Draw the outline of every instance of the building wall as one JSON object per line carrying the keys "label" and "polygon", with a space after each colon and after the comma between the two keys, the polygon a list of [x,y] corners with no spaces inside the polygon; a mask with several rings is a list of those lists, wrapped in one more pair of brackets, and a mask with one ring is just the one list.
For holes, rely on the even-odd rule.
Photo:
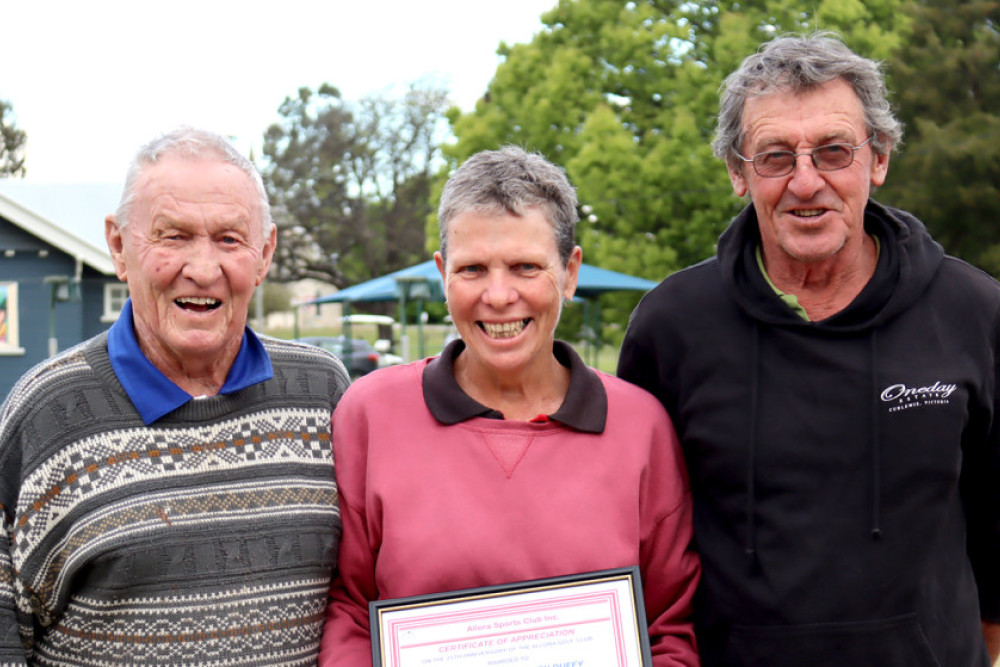
{"label": "building wall", "polygon": [[107,276],[96,271],[85,269],[81,280],[82,318],[82,327],[80,333],[81,340],[87,339],[109,328],[113,321],[104,319],[104,297],[106,284],[119,284],[118,278],[114,276]]}
{"label": "building wall", "polygon": [[[297,326],[301,333],[307,332],[339,330],[341,324],[342,306],[338,303],[292,307],[290,311],[269,313],[263,331],[285,330],[290,331],[296,328],[296,316],[298,319]],[[302,302],[334,293],[338,290],[332,285],[312,279],[307,279],[285,284],[285,288],[289,291],[293,303]],[[255,312],[251,307],[251,318]]]}
{"label": "building wall", "polygon": [[49,337],[54,335],[60,352],[108,328],[110,322],[102,322],[104,283],[118,280],[84,265],[80,274],[79,297],[69,301],[52,302],[52,284],[46,282],[45,278],[60,277],[68,280],[75,278],[77,267],[74,258],[0,218],[0,283],[14,282],[17,286],[18,349],[0,347],[0,400],[4,397],[19,377],[35,365],[49,356]]}
{"label": "building wall", "polygon": [[[0,251],[12,250],[16,252],[35,252],[48,249],[48,245],[44,241],[1,218],[0,219]],[[1,253],[0,257],[4,257]]]}

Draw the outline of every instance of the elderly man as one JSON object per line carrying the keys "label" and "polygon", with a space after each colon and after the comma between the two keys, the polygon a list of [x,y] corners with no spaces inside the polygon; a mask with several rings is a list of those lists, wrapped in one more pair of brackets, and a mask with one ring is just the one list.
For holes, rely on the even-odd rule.
{"label": "elderly man", "polygon": [[0,552],[0,663],[43,665],[314,665],[340,529],[330,444],[330,417],[349,379],[341,363],[318,348],[256,336],[246,325],[248,303],[268,270],[277,239],[262,184],[253,166],[220,136],[183,128],[141,148],[129,171],[120,207],[106,222],[106,237],[119,278],[128,283],[131,298],[110,330],[34,368],[10,392],[0,423],[0,502],[4,508]]}
{"label": "elderly man", "polygon": [[1000,287],[991,277],[946,254],[914,216],[872,201],[871,189],[882,184],[902,131],[888,104],[878,65],[853,53],[831,35],[777,38],[750,57],[726,80],[714,149],[726,162],[734,191],[751,201],[720,238],[716,257],[669,277],[636,308],[622,347],[618,374],[656,393],[673,417],[689,466],[695,506],[695,541],[703,560],[703,579],[696,602],[696,632],[704,666],[893,667],[989,665],[983,634],[994,637],[1000,616],[1000,425],[997,378],[1000,349]]}

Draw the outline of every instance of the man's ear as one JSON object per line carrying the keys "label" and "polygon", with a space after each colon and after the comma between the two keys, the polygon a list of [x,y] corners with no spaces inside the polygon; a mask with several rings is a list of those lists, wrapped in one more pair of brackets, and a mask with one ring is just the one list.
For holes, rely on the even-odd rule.
{"label": "man's ear", "polygon": [[886,140],[885,153],[878,153],[873,151],[873,159],[871,173],[871,182],[873,186],[878,187],[884,184],[887,176],[891,150],[891,143]]}
{"label": "man's ear", "polygon": [[265,241],[262,250],[261,263],[256,282],[256,286],[260,286],[267,275],[276,249],[277,237],[277,232],[276,225],[271,224],[270,231],[268,237]]}
{"label": "man's ear", "polygon": [[105,222],[105,237],[115,269],[117,277],[123,282],[127,282],[127,268],[124,259],[124,253],[122,231],[117,222],[114,215],[112,214],[106,217]]}
{"label": "man's ear", "polygon": [[743,165],[736,165],[727,161],[727,170],[735,195],[742,198],[748,191],[748,186],[743,169]]}

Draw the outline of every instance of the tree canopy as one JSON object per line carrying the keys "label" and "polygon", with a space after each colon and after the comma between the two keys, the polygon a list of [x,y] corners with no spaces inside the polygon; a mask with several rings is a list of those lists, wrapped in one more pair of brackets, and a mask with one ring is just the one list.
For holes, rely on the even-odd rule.
{"label": "tree canopy", "polygon": [[[715,126],[719,86],[726,75],[763,42],[781,33],[830,29],[840,32],[852,48],[871,57],[886,58],[901,39],[910,18],[897,10],[904,0],[820,0],[808,10],[793,0],[750,0],[741,2],[646,0],[562,0],[541,18],[545,27],[530,43],[499,47],[503,60],[485,94],[471,113],[450,115],[457,142],[444,150],[455,164],[478,151],[513,143],[539,152],[564,167],[590,213],[580,224],[578,237],[587,262],[655,280],[710,255],[719,234],[744,203],[734,196],[724,164],[713,157],[710,145]],[[623,322],[635,302],[625,294],[604,300],[611,317]]]}
{"label": "tree canopy", "polygon": [[313,277],[343,287],[395,270],[425,258],[423,221],[430,212],[431,185],[445,128],[446,92],[413,84],[401,97],[373,96],[352,104],[344,101],[336,88],[324,83],[316,91],[301,87],[296,96],[286,98],[278,110],[282,120],[272,125],[265,134],[263,151],[266,161],[262,172],[279,231],[279,241],[271,276],[279,282]]}
{"label": "tree canopy", "polygon": [[919,216],[947,250],[1000,277],[1000,229],[995,223],[1000,217],[1000,34],[1000,4],[993,0],[926,0],[910,4],[906,10],[912,21],[911,34],[889,61],[890,83],[895,92],[899,116],[905,125],[904,145],[891,161],[888,182],[877,196],[886,202],[911,211]]}
{"label": "tree canopy", "polygon": [[24,176],[26,172],[24,148],[26,140],[26,132],[17,128],[13,115],[12,105],[7,101],[0,99],[0,176]]}
{"label": "tree canopy", "polygon": [[[449,170],[476,152],[513,143],[541,153],[564,168],[578,191],[583,213],[578,236],[588,263],[656,280],[712,254],[717,237],[745,202],[734,196],[724,165],[711,152],[721,82],[762,43],[780,34],[832,30],[859,54],[885,62],[891,99],[907,129],[902,150],[892,158],[887,184],[874,196],[917,214],[949,251],[1000,275],[1000,228],[991,223],[1000,211],[1000,44],[997,0],[818,0],[807,7],[795,0],[560,0],[542,16],[543,28],[529,43],[499,46],[502,63],[473,111],[447,110],[454,141],[444,144],[441,122],[446,104],[444,92],[414,87],[404,99],[374,99],[348,105],[333,87],[303,88],[280,107],[281,121],[267,130],[265,175],[282,231],[277,273],[280,278],[320,277],[344,286],[424,258],[437,244],[436,221],[431,207]],[[624,323],[637,297],[619,294],[602,298],[605,318]],[[427,220],[426,232],[414,220]]]}

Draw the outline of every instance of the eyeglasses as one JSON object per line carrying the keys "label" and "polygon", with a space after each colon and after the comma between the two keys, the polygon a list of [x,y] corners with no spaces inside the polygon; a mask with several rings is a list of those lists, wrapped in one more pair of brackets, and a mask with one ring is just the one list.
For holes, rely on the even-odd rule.
{"label": "eyeglasses", "polygon": [[874,138],[874,133],[856,147],[846,143],[833,143],[817,147],[807,152],[801,153],[785,150],[760,152],[749,159],[738,153],[735,154],[743,161],[752,163],[755,171],[759,176],[769,178],[786,176],[794,171],[799,156],[809,155],[816,169],[820,171],[834,171],[846,168],[853,163],[855,152],[868,143]]}

